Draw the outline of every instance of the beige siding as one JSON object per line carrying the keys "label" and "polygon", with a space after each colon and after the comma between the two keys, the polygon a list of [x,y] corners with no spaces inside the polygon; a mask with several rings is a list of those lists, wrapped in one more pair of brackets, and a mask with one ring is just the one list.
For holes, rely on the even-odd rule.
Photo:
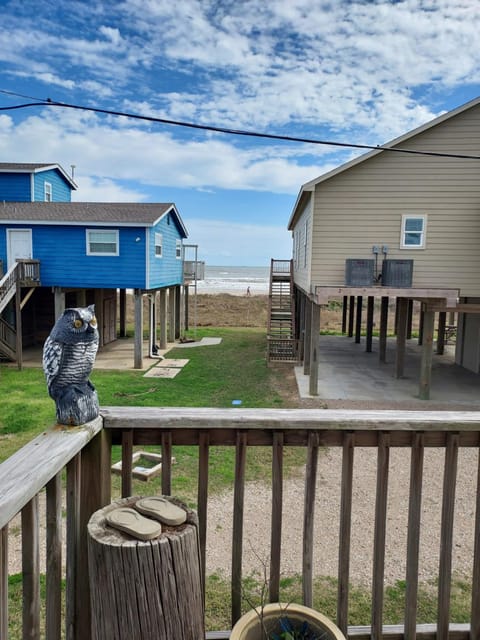
{"label": "beige siding", "polygon": [[311,259],[312,235],[312,208],[313,194],[308,193],[301,205],[301,212],[294,230],[294,278],[296,285],[305,291],[309,292]]}
{"label": "beige siding", "polygon": [[[372,258],[372,245],[389,245],[389,258],[409,258],[414,260],[414,287],[460,288],[463,296],[480,295],[480,160],[440,158],[384,152],[315,185],[311,280],[311,285],[344,285],[345,263],[346,258]],[[401,144],[402,148],[480,155],[480,105],[449,119]],[[425,249],[400,249],[400,237],[402,214],[422,214],[427,216],[426,243]],[[296,219],[295,230],[301,229],[304,212]],[[307,274],[300,271],[295,275],[302,283]]]}

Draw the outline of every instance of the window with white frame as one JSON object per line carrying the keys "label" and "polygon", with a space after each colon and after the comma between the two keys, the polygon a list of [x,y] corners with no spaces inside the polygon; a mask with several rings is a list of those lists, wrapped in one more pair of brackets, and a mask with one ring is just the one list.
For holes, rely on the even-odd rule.
{"label": "window with white frame", "polygon": [[182,243],[180,239],[177,239],[176,242],[176,259],[181,259],[182,257]]}
{"label": "window with white frame", "polygon": [[119,255],[119,235],[118,230],[106,230],[86,229],[87,251],[87,255],[104,256],[115,256]]}
{"label": "window with white frame", "polygon": [[407,249],[421,249],[425,248],[426,220],[426,216],[422,215],[404,214],[402,218],[401,239],[400,248]]}
{"label": "window with white frame", "polygon": [[45,181],[44,186],[44,201],[47,202],[52,202],[52,187],[51,183]]}
{"label": "window with white frame", "polygon": [[158,233],[155,233],[155,257],[160,258],[162,257],[163,253],[163,238],[162,234]]}

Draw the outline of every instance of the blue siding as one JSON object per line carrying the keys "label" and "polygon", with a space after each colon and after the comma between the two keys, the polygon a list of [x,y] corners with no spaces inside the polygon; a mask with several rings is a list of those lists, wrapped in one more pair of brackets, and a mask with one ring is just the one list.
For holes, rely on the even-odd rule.
{"label": "blue siding", "polygon": [[71,188],[60,173],[56,170],[49,170],[34,174],[34,201],[45,201],[45,192],[44,188],[45,182],[49,182],[52,187],[52,201],[59,202],[71,202]]}
{"label": "blue siding", "polygon": [[[145,259],[146,251],[145,228],[119,228],[119,256],[86,256],[86,226],[57,226],[39,225],[32,228],[33,258],[40,260],[40,272],[42,286],[52,286],[82,288],[146,288],[146,278]],[[0,259],[6,260],[6,228],[27,228],[26,225],[9,225],[0,226]]]}
{"label": "blue siding", "polygon": [[29,202],[31,201],[31,185],[30,174],[4,173],[0,173],[0,201]]}
{"label": "blue siding", "polygon": [[[176,258],[176,241],[182,237],[172,215],[168,214],[162,218],[156,226],[148,230],[149,236],[149,269],[148,288],[157,288],[179,284],[183,284],[183,260]],[[161,258],[155,256],[155,233],[162,233],[162,247],[163,249]]]}

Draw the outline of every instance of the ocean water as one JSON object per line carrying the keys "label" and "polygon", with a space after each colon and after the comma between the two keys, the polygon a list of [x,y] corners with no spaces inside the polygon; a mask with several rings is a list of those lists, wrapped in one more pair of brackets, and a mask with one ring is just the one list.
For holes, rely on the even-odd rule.
{"label": "ocean water", "polygon": [[205,280],[197,282],[197,293],[229,293],[237,295],[246,295],[249,286],[251,295],[268,294],[269,290],[270,267],[228,266],[213,266],[205,265]]}

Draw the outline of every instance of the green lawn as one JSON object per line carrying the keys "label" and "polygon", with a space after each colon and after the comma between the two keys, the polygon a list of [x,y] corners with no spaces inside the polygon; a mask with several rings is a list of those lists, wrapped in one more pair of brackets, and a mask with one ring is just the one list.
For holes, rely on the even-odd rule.
{"label": "green lawn", "polygon": [[[284,369],[267,367],[265,358],[266,338],[263,329],[206,329],[197,330],[197,337],[214,336],[223,338],[219,345],[172,350],[167,357],[190,359],[188,363],[175,379],[145,378],[142,372],[132,371],[114,372],[94,371],[91,378],[97,389],[101,406],[173,406],[232,407],[232,400],[241,400],[243,407],[288,407],[288,402],[281,394]],[[0,414],[0,462],[29,440],[55,422],[55,407],[47,392],[42,369],[25,369],[20,372],[13,366],[0,366],[0,381],[2,396],[2,410]],[[209,576],[207,583],[207,629],[224,629],[230,627],[230,586],[221,576]],[[175,447],[173,453],[178,461],[173,468],[173,492],[194,506],[197,466],[197,453],[194,447]],[[232,486],[234,470],[234,452],[232,448],[211,447],[212,470],[210,492]],[[336,615],[336,582],[334,578],[315,578],[314,606],[332,618]],[[389,623],[402,622],[405,584],[401,582],[385,588],[385,621]],[[351,588],[351,624],[370,624],[370,595],[367,589],[360,587]],[[271,455],[267,448],[249,448],[247,479],[267,479],[270,473]],[[460,622],[469,620],[470,586],[460,578],[455,582],[452,597],[452,620]],[[419,622],[435,620],[436,611],[435,585],[423,584],[419,593]],[[19,638],[18,624],[21,608],[19,603],[20,581],[18,576],[10,576],[10,609],[13,625],[11,638]],[[282,582],[281,597],[287,601],[298,601],[302,595],[299,576],[286,578]],[[296,473],[303,462],[305,453],[301,448],[286,448],[284,467],[287,473]],[[255,577],[245,579],[245,589],[253,603],[261,585]],[[145,491],[145,484],[138,481],[134,485],[134,493]],[[149,485],[149,492],[154,493],[160,485],[158,480]],[[113,478],[114,493],[119,491],[119,480]],[[114,448],[113,457],[119,459],[119,448]]]}

